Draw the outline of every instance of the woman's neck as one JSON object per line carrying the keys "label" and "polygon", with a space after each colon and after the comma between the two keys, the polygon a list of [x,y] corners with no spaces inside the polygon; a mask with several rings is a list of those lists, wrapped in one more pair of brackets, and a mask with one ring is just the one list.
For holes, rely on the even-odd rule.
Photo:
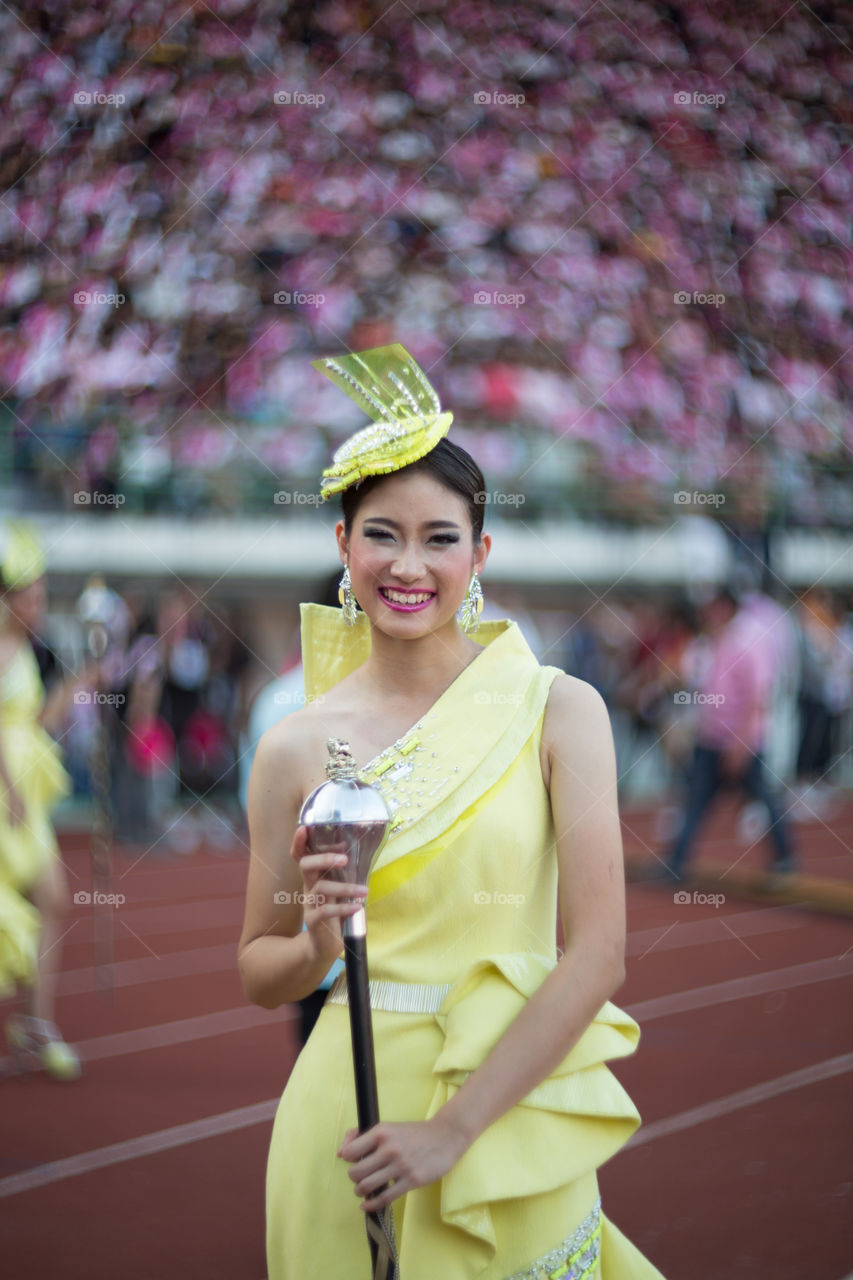
{"label": "woman's neck", "polygon": [[408,640],[388,636],[377,628],[372,629],[370,654],[363,668],[365,681],[384,695],[399,695],[415,701],[432,696],[444,690],[481,651],[481,647],[465,636],[454,626],[445,632],[433,633],[418,639]]}

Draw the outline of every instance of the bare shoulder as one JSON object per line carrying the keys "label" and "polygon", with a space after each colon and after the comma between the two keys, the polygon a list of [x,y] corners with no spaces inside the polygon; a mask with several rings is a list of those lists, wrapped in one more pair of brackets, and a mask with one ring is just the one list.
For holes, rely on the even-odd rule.
{"label": "bare shoulder", "polygon": [[258,744],[252,771],[253,789],[263,791],[273,788],[279,792],[283,787],[292,795],[303,798],[322,779],[325,766],[327,732],[316,707],[313,703],[285,716],[263,734]]}
{"label": "bare shoulder", "polygon": [[547,785],[554,762],[558,760],[579,773],[588,765],[594,768],[602,763],[602,756],[609,757],[614,749],[609,712],[602,696],[594,686],[579,678],[562,673],[553,679],[546,705],[542,737],[542,765]]}
{"label": "bare shoulder", "polygon": [[609,723],[609,714],[603,697],[593,685],[576,677],[561,672],[552,682],[546,704],[545,721],[546,733],[551,725],[558,727],[562,733],[567,728],[577,728],[581,730],[593,724]]}

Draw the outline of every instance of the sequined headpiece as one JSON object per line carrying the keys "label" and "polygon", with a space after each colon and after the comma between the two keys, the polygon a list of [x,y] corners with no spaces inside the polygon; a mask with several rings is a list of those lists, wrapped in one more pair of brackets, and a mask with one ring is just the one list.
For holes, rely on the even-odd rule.
{"label": "sequined headpiece", "polygon": [[14,521],[0,528],[0,587],[7,590],[23,589],[36,581],[45,573],[46,564],[45,555],[39,538],[32,526],[22,521]]}
{"label": "sequined headpiece", "polygon": [[340,446],[333,456],[332,465],[324,470],[321,482],[321,495],[324,499],[344,490],[370,476],[393,472],[425,456],[448,431],[454,415],[442,411],[437,394],[418,364],[399,343],[345,356],[324,358],[311,363],[339,387],[373,419],[373,424],[358,431]]}

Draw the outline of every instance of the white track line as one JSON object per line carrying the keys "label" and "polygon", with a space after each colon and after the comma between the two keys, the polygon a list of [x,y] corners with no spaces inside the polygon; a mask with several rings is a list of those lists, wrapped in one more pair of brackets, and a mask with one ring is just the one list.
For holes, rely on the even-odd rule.
{"label": "white track line", "polygon": [[[279,1101],[277,1097],[266,1101],[186,1124],[169,1128],[36,1167],[28,1171],[0,1179],[0,1199],[117,1164],[267,1122],[273,1118]],[[625,1147],[640,1145],[683,1130],[802,1087],[832,1078],[853,1069],[853,1054],[847,1054],[805,1068],[645,1126],[626,1143]]]}
{"label": "white track line", "polygon": [[[161,957],[151,956],[116,962],[111,966],[112,984],[115,988],[152,983],[190,976],[203,976],[237,968],[237,943],[228,943],[214,946],[167,953]],[[100,989],[97,974],[91,966],[67,971],[60,975],[58,986],[59,995],[72,996],[87,994]]]}
{"label": "white track line", "polygon": [[624,1007],[629,1014],[641,1023],[657,1018],[738,1000],[782,989],[802,986],[817,982],[828,981],[853,975],[853,954],[842,957],[831,957],[776,970],[747,976],[653,998]]}
{"label": "white track line", "polygon": [[798,1070],[764,1083],[750,1087],[711,1102],[644,1126],[626,1143],[626,1147],[637,1146],[723,1116],[736,1110],[751,1106],[799,1088],[832,1078],[853,1070],[853,1053],[848,1053]]}
{"label": "white track line", "polygon": [[155,1154],[196,1141],[242,1129],[271,1120],[280,1099],[276,1098],[189,1123],[157,1131],[135,1138],[38,1166],[25,1172],[0,1179],[0,1199],[147,1155]]}
{"label": "white track line", "polygon": [[[677,930],[669,923],[646,929],[630,931],[628,935],[626,956],[643,955],[653,950],[660,951],[677,950],[689,947],[733,940],[733,932],[739,938],[786,931],[805,927],[808,922],[806,916],[783,907],[767,907],[756,910],[715,915],[691,922],[687,919],[676,921]],[[690,904],[684,904],[685,915],[690,911]]]}
{"label": "white track line", "polygon": [[[832,957],[678,992],[620,1007],[642,1024],[654,1019],[748,998],[774,991],[842,978],[853,974],[853,954],[840,958]],[[107,1035],[80,1042],[75,1045],[86,1062],[180,1044],[195,1040],[264,1025],[274,1025],[275,1019],[269,1010],[247,1005],[223,1011]],[[278,1019],[289,1020],[299,1016],[298,1006],[283,1006]],[[0,1060],[0,1069],[10,1063]]]}
{"label": "white track line", "polygon": [[[652,950],[665,951],[734,940],[730,931],[720,927],[720,920],[725,919],[742,938],[806,927],[806,916],[783,907],[765,908],[722,916],[713,916],[690,923],[686,920],[667,934],[668,925],[629,932],[627,950],[628,957]],[[237,944],[234,942],[115,962],[112,968],[113,985],[117,988],[221,972],[236,968]],[[66,971],[60,975],[58,990],[62,996],[78,996],[100,990],[97,974],[91,966]],[[180,931],[186,934],[186,920]]]}
{"label": "white track line", "polygon": [[[75,1047],[85,1063],[136,1052],[167,1047],[266,1025],[275,1025],[276,1019],[269,1010],[249,1005],[213,1013],[75,1042]],[[289,1021],[301,1015],[298,1007],[291,1005],[283,1008],[277,1016],[277,1021]],[[12,1059],[0,1060],[0,1070],[11,1067]]]}

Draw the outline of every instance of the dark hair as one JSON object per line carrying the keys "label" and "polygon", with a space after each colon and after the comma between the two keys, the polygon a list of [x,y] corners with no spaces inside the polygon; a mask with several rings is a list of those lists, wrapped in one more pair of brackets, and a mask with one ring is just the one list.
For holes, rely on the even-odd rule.
{"label": "dark hair", "polygon": [[375,488],[391,475],[421,471],[433,476],[438,482],[464,499],[468,507],[475,546],[480,540],[483,528],[485,500],[485,481],[479,466],[467,451],[443,437],[434,448],[422,458],[395,472],[370,477],[342,492],[341,496],[345,533],[349,536],[354,518],[361,501]]}

